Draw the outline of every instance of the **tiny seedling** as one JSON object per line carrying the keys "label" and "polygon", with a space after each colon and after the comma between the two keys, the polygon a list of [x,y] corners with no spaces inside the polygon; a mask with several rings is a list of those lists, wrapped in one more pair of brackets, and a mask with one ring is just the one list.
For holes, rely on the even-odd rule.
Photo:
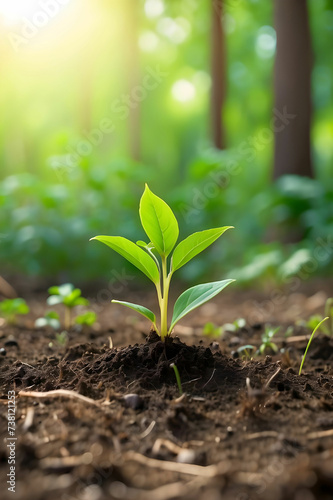
{"label": "tiny seedling", "polygon": [[38,318],[35,322],[35,327],[38,328],[44,328],[48,326],[56,330],[60,329],[61,325],[60,322],[60,318],[58,313],[54,311],[49,311],[51,312],[46,313],[44,317]]}
{"label": "tiny seedling", "polygon": [[303,356],[299,371],[299,375],[301,375],[302,370],[305,360],[308,350],[311,344],[315,334],[318,329],[322,326],[323,322],[330,318],[328,317],[326,317],[320,321],[315,327],[308,342],[306,349]]}
{"label": "tiny seedling", "polygon": [[223,331],[223,327],[219,327],[215,325],[215,324],[211,322],[208,322],[204,325],[203,330],[203,334],[210,337],[218,337],[222,335]]}
{"label": "tiny seedling", "polygon": [[171,363],[170,366],[174,371],[180,395],[181,397],[183,393],[181,382],[181,380],[178,368],[177,367],[174,363]]}
{"label": "tiny seedling", "polygon": [[142,241],[133,242],[123,237],[117,236],[97,236],[90,239],[100,241],[124,257],[146,275],[154,284],[156,288],[160,311],[160,327],[157,326],[155,313],[143,306],[116,300],[111,301],[131,308],[151,321],[155,330],[160,336],[162,341],[171,335],[173,328],[180,319],[215,296],[235,280],[231,279],[198,285],[191,288],[182,293],[175,303],[170,326],[168,324],[168,299],[171,279],[174,273],[215,241],[227,230],[233,226],[226,226],[193,233],[175,247],[179,233],[178,222],[170,207],[160,198],[154,195],[146,184],[145,190],[141,198],[139,212],[142,225],[150,241],[146,243]]}
{"label": "tiny seedling", "polygon": [[240,328],[244,328],[246,324],[246,320],[243,318],[239,318],[237,319],[231,323],[227,323],[223,325],[222,330],[223,328],[223,333],[228,331],[230,332],[234,332],[240,329]]}
{"label": "tiny seedling", "polygon": [[254,352],[256,348],[252,345],[246,345],[239,347],[236,352],[238,353],[239,357],[247,359],[251,359]]}
{"label": "tiny seedling", "polygon": [[97,318],[97,316],[95,312],[91,311],[88,311],[84,313],[75,317],[75,323],[79,325],[86,326],[91,326],[96,322]]}
{"label": "tiny seedling", "polygon": [[48,289],[50,295],[47,300],[48,305],[53,306],[53,305],[62,304],[65,306],[65,313],[64,326],[66,330],[70,329],[72,323],[71,312],[74,307],[81,305],[88,305],[89,301],[81,296],[81,290],[69,283],[58,286],[54,286]]}
{"label": "tiny seedling", "polygon": [[274,329],[269,326],[265,326],[265,331],[261,338],[262,342],[262,343],[259,348],[259,352],[260,354],[264,354],[267,349],[271,349],[274,353],[278,352],[278,348],[277,346],[272,340],[276,333],[279,331],[280,327],[278,327]]}
{"label": "tiny seedling", "polygon": [[8,324],[15,325],[18,315],[24,315],[28,314],[30,310],[24,299],[20,298],[16,298],[14,299],[7,299],[0,302],[0,312],[1,316],[5,319]]}
{"label": "tiny seedling", "polygon": [[[56,343],[61,346],[65,346],[67,344],[68,340],[68,335],[66,331],[62,331],[61,333],[56,333],[55,338]],[[50,348],[54,347],[53,346],[53,342],[50,342],[49,345]]]}

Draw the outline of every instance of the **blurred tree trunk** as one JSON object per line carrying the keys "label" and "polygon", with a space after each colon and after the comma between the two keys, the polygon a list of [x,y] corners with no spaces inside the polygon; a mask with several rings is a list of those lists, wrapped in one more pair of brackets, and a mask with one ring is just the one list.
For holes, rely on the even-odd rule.
{"label": "blurred tree trunk", "polygon": [[140,86],[140,55],[138,43],[138,26],[140,15],[140,4],[138,1],[128,0],[125,14],[128,20],[128,26],[126,32],[126,45],[127,49],[125,57],[126,57],[126,77],[128,84],[128,92],[130,95],[129,118],[129,124],[128,128],[129,134],[129,145],[131,157],[134,160],[139,161],[141,156],[141,136],[140,132],[141,118],[141,107],[140,102],[133,91],[136,87]]}
{"label": "blurred tree trunk", "polygon": [[222,113],[224,105],[226,92],[226,65],[225,40],[222,20],[223,8],[223,0],[212,0],[212,4],[211,55],[211,74],[212,80],[211,103],[211,127],[213,143],[216,148],[221,149],[225,148],[225,133],[222,120]]}
{"label": "blurred tree trunk", "polygon": [[311,80],[312,58],[311,39],[308,10],[306,0],[274,0],[275,27],[277,35],[277,52],[275,64],[275,76],[274,80],[275,92],[274,120],[275,140],[274,167],[274,178],[287,174],[292,174],[313,177],[310,140],[311,116]]}

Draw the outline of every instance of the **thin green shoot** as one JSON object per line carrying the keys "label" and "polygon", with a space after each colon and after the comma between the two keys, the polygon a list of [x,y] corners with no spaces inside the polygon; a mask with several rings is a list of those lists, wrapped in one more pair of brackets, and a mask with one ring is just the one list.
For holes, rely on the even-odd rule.
{"label": "thin green shoot", "polygon": [[180,375],[177,367],[173,362],[172,364],[171,362],[170,367],[172,367],[175,373],[176,381],[177,381],[178,389],[181,397],[183,395],[183,391],[182,388]]}
{"label": "thin green shoot", "polygon": [[299,371],[299,375],[301,375],[302,370],[305,360],[308,350],[315,334],[318,329],[322,325],[324,321],[325,321],[330,318],[328,317],[326,317],[320,321],[314,329],[311,336],[309,340],[304,354],[302,360]]}

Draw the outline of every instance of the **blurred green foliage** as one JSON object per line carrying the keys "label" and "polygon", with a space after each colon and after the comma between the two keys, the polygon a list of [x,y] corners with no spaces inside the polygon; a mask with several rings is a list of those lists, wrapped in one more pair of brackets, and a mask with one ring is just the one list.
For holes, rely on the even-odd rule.
{"label": "blurred green foliage", "polygon": [[[203,275],[229,275],[246,282],[265,277],[284,280],[297,273],[305,278],[332,269],[333,250],[330,238],[333,232],[333,124],[331,36],[333,29],[333,3],[328,0],[309,0],[315,58],[313,76],[314,116],[312,135],[317,180],[286,176],[271,186],[273,139],[265,143],[260,139],[262,130],[269,127],[273,108],[272,79],[275,48],[272,3],[261,0],[226,0],[223,20],[227,39],[228,93],[223,118],[227,134],[228,149],[222,152],[212,149],[209,137],[210,42],[210,10],[206,2],[147,0],[137,1],[134,18],[132,1],[72,2],[17,53],[8,41],[8,31],[20,28],[1,25],[5,35],[1,43],[5,77],[2,81],[0,139],[0,269],[9,274],[20,272],[66,280],[83,281],[101,277],[111,282],[123,279],[128,285],[137,271],[105,248],[87,243],[94,234],[121,234],[135,241],[143,236],[138,229],[137,201],[146,182],[172,207],[183,228],[183,237],[208,227],[232,225],[236,228],[226,239],[185,268],[179,276],[191,282]],[[140,106],[139,140],[141,148],[141,162],[130,160],[128,111]],[[124,108],[123,100],[127,93],[133,98],[133,82],[128,73],[139,69],[134,83],[145,91],[145,97]],[[128,53],[139,44],[138,69],[134,68]],[[155,88],[148,92],[143,83],[147,74],[154,75]],[[106,130],[112,123],[113,131],[100,133],[101,123]],[[133,32],[138,42],[131,47]],[[78,8],[81,22],[77,23]]]}

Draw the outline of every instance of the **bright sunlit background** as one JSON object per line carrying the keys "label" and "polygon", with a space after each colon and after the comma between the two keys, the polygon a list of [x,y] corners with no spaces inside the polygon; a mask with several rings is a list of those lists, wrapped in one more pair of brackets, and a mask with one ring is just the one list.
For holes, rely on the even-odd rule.
{"label": "bright sunlit background", "polygon": [[[273,106],[272,82],[276,42],[271,2],[252,0],[245,2],[226,2],[223,22],[227,47],[227,99],[223,118],[228,149],[221,152],[212,149],[210,135],[210,62],[211,12],[207,2],[150,0],[0,0],[0,46],[2,66],[1,90],[0,155],[0,263],[12,272],[79,277],[83,266],[86,277],[108,276],[109,254],[86,241],[96,234],[122,234],[132,238],[143,237],[138,227],[137,205],[145,182],[172,205],[180,218],[181,231],[184,235],[201,228],[230,224],[238,228],[226,239],[223,249],[213,251],[209,264],[221,266],[224,273],[232,266],[259,275],[276,270],[286,257],[301,249],[303,260],[307,258],[313,227],[320,234],[323,220],[332,227],[329,204],[323,193],[333,176],[333,124],[331,43],[333,27],[333,8],[327,0],[311,0],[309,4],[315,59],[313,75],[314,115],[312,139],[317,181],[300,180],[291,193],[281,182],[273,191],[269,183],[272,168],[273,140],[258,150],[251,160],[240,155],[239,146],[258,134],[269,123]],[[272,220],[278,225],[277,240],[282,225],[291,222],[303,228],[304,240],[287,252],[266,230]],[[239,171],[217,195],[211,172],[229,162],[238,162]],[[183,278],[193,280],[205,271],[208,262],[198,259],[198,263],[184,271]],[[263,253],[266,257],[249,270],[246,266]]]}

